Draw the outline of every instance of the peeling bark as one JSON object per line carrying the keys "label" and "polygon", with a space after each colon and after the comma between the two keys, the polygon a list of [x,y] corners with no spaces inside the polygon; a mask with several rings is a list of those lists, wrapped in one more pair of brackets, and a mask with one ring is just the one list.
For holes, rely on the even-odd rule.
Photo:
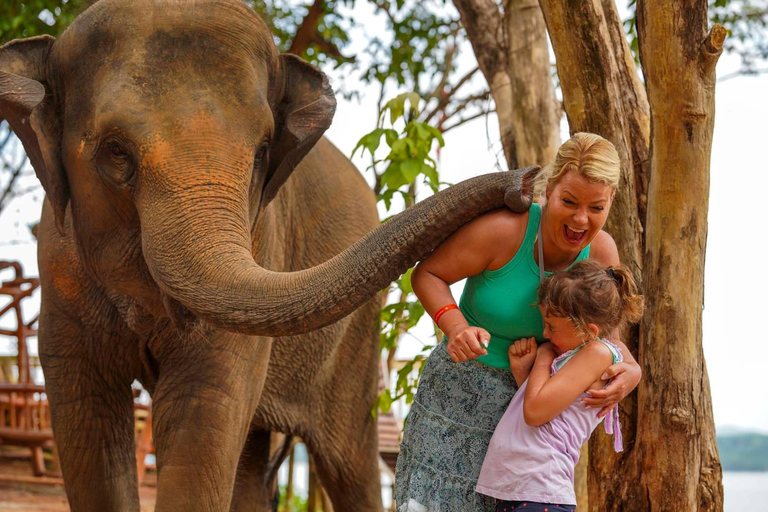
{"label": "peeling bark", "polygon": [[722,474],[716,446],[710,391],[702,347],[702,323],[704,262],[706,243],[710,160],[715,108],[715,65],[722,51],[725,29],[716,24],[707,35],[707,0],[641,0],[638,4],[638,30],[641,54],[652,112],[652,132],[644,276],[647,313],[641,329],[640,358],[645,380],[638,390],[639,423],[643,426],[637,431],[634,469],[644,502],[622,510],[723,510]]}
{"label": "peeling bark", "polygon": [[493,0],[454,0],[453,3],[459,12],[462,24],[466,31],[480,68],[490,87],[491,94],[494,100],[499,121],[501,140],[509,169],[519,168],[511,116],[512,104],[511,84],[507,70],[509,47],[504,32],[501,14],[497,5]]}
{"label": "peeling bark", "polygon": [[553,161],[560,143],[559,128],[559,107],[556,101],[551,75],[546,26],[537,0],[507,0],[504,20],[508,45],[508,57],[507,74],[510,80],[511,92],[511,122],[515,140],[517,162],[519,166],[542,165]]}
{"label": "peeling bark", "polygon": [[645,92],[641,85],[614,3],[609,0],[584,0],[576,7],[572,3],[553,0],[539,0],[556,57],[557,68],[563,92],[564,106],[572,133],[581,131],[597,133],[609,140],[616,146],[622,163],[622,177],[607,225],[619,248],[621,260],[638,275],[642,266],[642,221],[639,205],[644,203],[643,192],[646,172],[649,131],[649,110]]}
{"label": "peeling bark", "polygon": [[505,13],[501,12],[497,3],[492,0],[453,0],[459,12],[479,65],[490,87],[499,121],[502,143],[509,168],[548,163],[553,160],[559,143],[559,115],[550,73],[545,24],[536,0],[506,0]]}

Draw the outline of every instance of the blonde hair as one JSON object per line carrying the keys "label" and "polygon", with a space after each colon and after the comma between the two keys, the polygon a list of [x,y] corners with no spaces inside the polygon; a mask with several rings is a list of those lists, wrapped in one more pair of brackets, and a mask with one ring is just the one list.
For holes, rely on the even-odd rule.
{"label": "blonde hair", "polygon": [[619,155],[611,142],[596,134],[577,132],[559,147],[555,160],[544,168],[537,178],[535,189],[536,195],[543,199],[548,191],[552,187],[557,184],[564,175],[572,170],[576,171],[582,176],[593,182],[600,182],[615,188],[619,185],[621,170]]}
{"label": "blonde hair", "polygon": [[641,318],[644,307],[644,300],[630,271],[623,266],[606,269],[593,260],[583,260],[575,264],[567,270],[556,273],[544,280],[538,291],[538,304],[550,315],[570,319],[579,331],[586,334],[588,323],[598,326],[600,336],[609,335],[612,330],[629,322],[636,322]]}

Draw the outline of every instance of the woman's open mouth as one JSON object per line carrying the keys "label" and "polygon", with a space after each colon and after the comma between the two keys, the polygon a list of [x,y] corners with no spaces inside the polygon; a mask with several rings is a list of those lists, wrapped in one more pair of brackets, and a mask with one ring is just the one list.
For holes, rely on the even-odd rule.
{"label": "woman's open mouth", "polygon": [[577,229],[564,225],[564,237],[569,244],[577,245],[581,244],[584,239],[586,235],[587,231],[586,229],[581,230]]}

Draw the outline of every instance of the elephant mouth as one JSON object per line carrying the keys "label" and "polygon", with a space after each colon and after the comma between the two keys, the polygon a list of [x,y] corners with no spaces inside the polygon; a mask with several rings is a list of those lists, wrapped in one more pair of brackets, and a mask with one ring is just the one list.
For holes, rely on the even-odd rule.
{"label": "elephant mouth", "polygon": [[188,333],[198,328],[203,321],[198,317],[189,309],[181,303],[166,293],[163,292],[161,295],[164,308],[167,316],[178,330],[184,333]]}

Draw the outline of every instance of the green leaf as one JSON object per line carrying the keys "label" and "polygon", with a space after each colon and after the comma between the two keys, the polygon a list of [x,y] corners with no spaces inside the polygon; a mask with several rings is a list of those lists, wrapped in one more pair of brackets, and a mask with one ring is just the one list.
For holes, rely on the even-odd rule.
{"label": "green leaf", "polygon": [[410,107],[409,112],[411,117],[417,117],[419,114],[419,104],[421,99],[417,93],[413,92],[409,92],[405,93],[402,93],[386,103],[382,111],[389,110],[390,112],[390,121],[393,125],[399,118],[404,116],[405,110],[405,102],[408,101]]}
{"label": "green leaf", "polygon": [[354,148],[350,158],[353,158],[358,148],[363,148],[363,155],[366,148],[372,156],[379,147],[382,135],[386,135],[387,130],[377,128],[362,137]]}
{"label": "green leaf", "polygon": [[409,183],[413,182],[421,173],[424,166],[423,162],[419,160],[410,158],[402,162],[401,167],[402,173]]}

